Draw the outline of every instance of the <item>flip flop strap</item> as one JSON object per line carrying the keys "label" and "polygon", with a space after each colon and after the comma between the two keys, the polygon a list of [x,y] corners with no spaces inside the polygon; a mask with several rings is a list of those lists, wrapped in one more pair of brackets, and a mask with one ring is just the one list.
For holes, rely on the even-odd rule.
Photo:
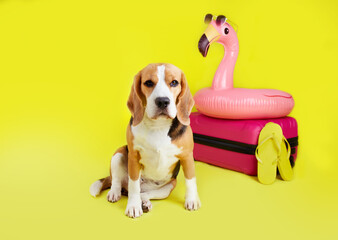
{"label": "flip flop strap", "polygon": [[283,135],[283,139],[282,139],[287,145],[287,152],[288,156],[287,159],[289,159],[291,154],[291,147],[289,143],[285,137]]}
{"label": "flip flop strap", "polygon": [[[272,134],[269,136],[260,143],[257,147],[255,151],[255,155],[258,162],[263,163],[263,161],[259,158],[258,153],[259,148],[263,145],[269,140],[272,138],[275,146],[276,147],[278,152],[277,157],[272,163],[274,164],[280,159],[281,151],[281,146],[279,145],[277,140],[274,134]],[[287,151],[288,155],[287,159],[291,158],[290,157],[291,152],[291,148],[289,143],[285,137],[283,136],[282,140],[287,144]]]}
{"label": "flip flop strap", "polygon": [[[283,135],[282,141],[284,141],[287,145],[287,159],[291,158],[290,157],[291,152],[291,148],[288,141],[287,140]],[[276,162],[280,161],[280,159],[281,151],[280,151],[277,157],[273,162],[273,164],[278,163]]]}
{"label": "flip flop strap", "polygon": [[273,139],[273,142],[275,146],[277,149],[278,153],[277,158],[273,161],[273,165],[276,161],[278,161],[279,158],[281,153],[281,146],[279,145],[277,140],[274,134],[274,133],[272,134],[263,140],[257,147],[255,153],[256,158],[258,162],[263,163],[263,161],[259,158],[258,153],[259,148],[261,148],[268,140]]}

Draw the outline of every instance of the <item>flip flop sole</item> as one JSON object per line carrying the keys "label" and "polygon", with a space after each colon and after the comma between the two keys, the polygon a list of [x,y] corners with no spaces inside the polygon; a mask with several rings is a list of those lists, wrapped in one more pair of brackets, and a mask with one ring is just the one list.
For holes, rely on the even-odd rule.
{"label": "flip flop sole", "polygon": [[270,122],[268,122],[261,131],[259,136],[257,149],[256,150],[256,157],[258,161],[257,171],[258,179],[261,183],[266,184],[271,184],[275,181],[276,177],[277,167],[277,160],[280,153],[278,152],[280,151],[276,145],[281,146],[283,135],[281,127],[277,124]]}

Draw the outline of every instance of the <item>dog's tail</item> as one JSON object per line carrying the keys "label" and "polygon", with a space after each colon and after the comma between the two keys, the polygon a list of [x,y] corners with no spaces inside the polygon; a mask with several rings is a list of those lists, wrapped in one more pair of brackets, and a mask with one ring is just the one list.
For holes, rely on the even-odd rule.
{"label": "dog's tail", "polygon": [[96,181],[90,186],[90,190],[89,190],[91,195],[95,197],[99,195],[102,191],[111,187],[111,176],[107,176],[109,177],[103,178],[101,179]]}

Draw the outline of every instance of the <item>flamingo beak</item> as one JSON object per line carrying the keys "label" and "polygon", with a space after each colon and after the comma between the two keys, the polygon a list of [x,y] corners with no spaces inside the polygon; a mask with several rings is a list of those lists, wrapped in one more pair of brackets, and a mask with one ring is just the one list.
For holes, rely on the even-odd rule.
{"label": "flamingo beak", "polygon": [[216,41],[220,38],[220,35],[216,29],[212,24],[209,24],[209,25],[200,39],[198,45],[199,50],[203,57],[206,57],[207,55],[210,44]]}

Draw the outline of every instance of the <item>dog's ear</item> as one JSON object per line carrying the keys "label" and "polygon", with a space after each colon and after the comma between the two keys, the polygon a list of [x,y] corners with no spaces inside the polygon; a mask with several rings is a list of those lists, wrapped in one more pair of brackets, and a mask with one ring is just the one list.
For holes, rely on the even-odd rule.
{"label": "dog's ear", "polygon": [[190,124],[190,120],[189,116],[194,105],[194,101],[185,77],[184,73],[182,71],[181,76],[181,91],[177,99],[178,99],[177,106],[177,117],[180,122],[184,125],[188,125]]}
{"label": "dog's ear", "polygon": [[133,122],[132,125],[135,126],[141,122],[143,118],[145,110],[144,103],[145,98],[141,90],[141,71],[135,76],[134,80],[129,97],[127,104],[133,118]]}

